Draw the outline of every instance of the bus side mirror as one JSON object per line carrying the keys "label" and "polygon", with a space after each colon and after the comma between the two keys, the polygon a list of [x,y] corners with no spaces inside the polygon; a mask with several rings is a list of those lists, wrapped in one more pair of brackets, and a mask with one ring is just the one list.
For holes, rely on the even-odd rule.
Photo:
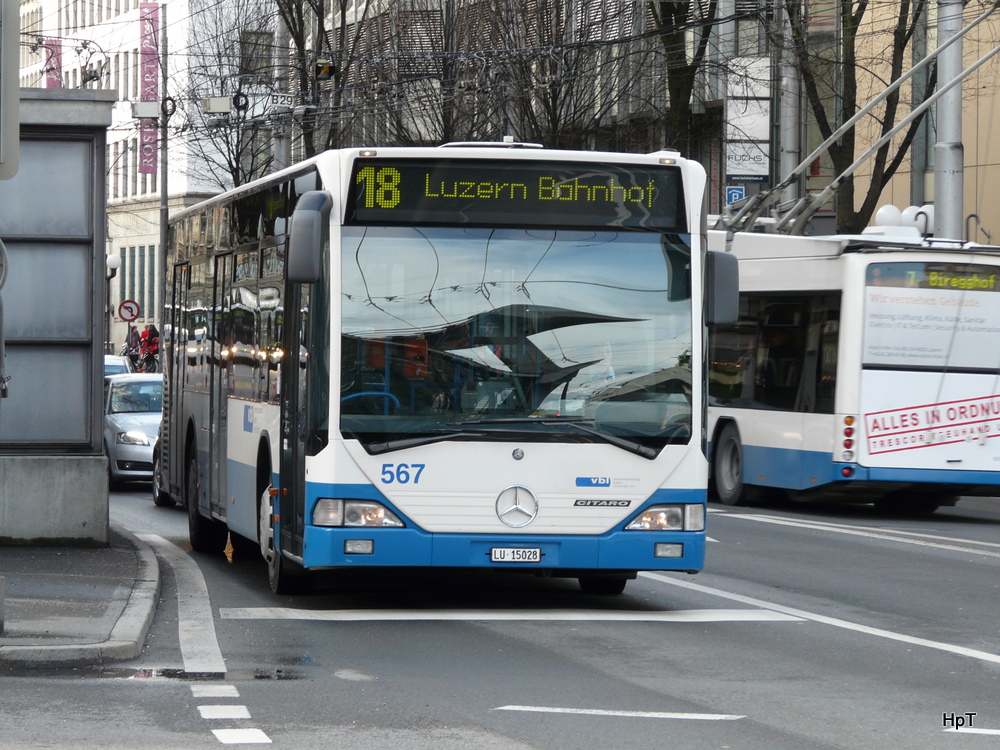
{"label": "bus side mirror", "polygon": [[705,313],[708,327],[734,325],[739,319],[739,270],[736,256],[726,252],[708,251],[706,256]]}
{"label": "bus side mirror", "polygon": [[301,283],[316,283],[320,279],[323,244],[328,238],[328,221],[334,203],[330,194],[324,191],[308,191],[300,197],[293,212],[289,229],[289,240],[286,265],[287,278],[290,282]]}

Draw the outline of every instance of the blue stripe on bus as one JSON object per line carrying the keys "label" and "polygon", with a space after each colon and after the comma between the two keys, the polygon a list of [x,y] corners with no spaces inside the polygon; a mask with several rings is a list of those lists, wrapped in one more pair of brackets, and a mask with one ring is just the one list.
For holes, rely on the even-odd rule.
{"label": "blue stripe on bus", "polygon": [[[856,480],[874,482],[880,481],[898,483],[902,482],[911,483],[977,486],[1000,486],[1000,471],[945,469],[879,468],[870,468],[852,464],[836,464],[836,479],[840,481]],[[854,467],[854,476],[847,478],[841,476],[840,469],[845,466]]]}
{"label": "blue stripe on bus", "polygon": [[[795,490],[807,490],[838,482],[870,482],[1000,486],[1000,471],[865,467],[855,463],[834,462],[830,453],[819,451],[806,451],[743,445],[743,480],[747,484]],[[841,472],[847,466],[854,471],[846,478]]]}
{"label": "blue stripe on bus", "polygon": [[743,479],[746,484],[760,485],[787,489],[800,490],[820,486],[842,478],[839,474],[839,468],[833,464],[831,453],[819,451],[806,451],[743,445]]}
{"label": "blue stripe on bus", "polygon": [[[705,532],[655,532],[623,531],[624,521],[612,530],[600,535],[431,533],[418,528],[371,485],[308,485],[307,519],[311,517],[311,509],[317,497],[343,497],[380,500],[407,522],[407,529],[330,528],[307,525],[303,561],[305,567],[490,567],[590,570],[700,570],[704,565]],[[527,563],[503,565],[490,562],[490,547],[540,547],[543,556],[541,564]],[[658,503],[705,503],[705,492],[697,490],[659,490],[636,510]],[[374,541],[374,555],[343,554],[344,542],[348,539],[365,539]],[[679,558],[654,558],[655,543],[683,544],[683,556]]]}

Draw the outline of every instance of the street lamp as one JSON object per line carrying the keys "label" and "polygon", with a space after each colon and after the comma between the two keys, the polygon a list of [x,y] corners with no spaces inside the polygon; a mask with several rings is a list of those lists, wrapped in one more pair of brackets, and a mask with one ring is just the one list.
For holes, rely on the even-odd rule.
{"label": "street lamp", "polygon": [[112,309],[111,304],[111,287],[110,282],[116,275],[118,270],[121,266],[122,262],[120,255],[114,254],[106,256],[106,277],[105,339],[106,343],[105,348],[106,353],[115,353],[111,341]]}

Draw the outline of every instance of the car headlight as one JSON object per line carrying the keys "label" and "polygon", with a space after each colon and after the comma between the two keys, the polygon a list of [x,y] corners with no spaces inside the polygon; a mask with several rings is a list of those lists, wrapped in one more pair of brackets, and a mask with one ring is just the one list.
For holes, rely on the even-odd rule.
{"label": "car headlight", "polygon": [[313,510],[313,525],[320,526],[354,527],[403,528],[404,524],[394,513],[380,503],[373,501],[320,498]]}
{"label": "car headlight", "polygon": [[702,504],[678,504],[676,505],[657,505],[647,508],[626,526],[626,530],[651,531],[703,531],[705,527],[705,510]]}
{"label": "car headlight", "polygon": [[146,446],[150,445],[149,439],[144,433],[137,431],[128,431],[126,432],[120,432],[116,434],[116,443],[128,445],[137,445]]}

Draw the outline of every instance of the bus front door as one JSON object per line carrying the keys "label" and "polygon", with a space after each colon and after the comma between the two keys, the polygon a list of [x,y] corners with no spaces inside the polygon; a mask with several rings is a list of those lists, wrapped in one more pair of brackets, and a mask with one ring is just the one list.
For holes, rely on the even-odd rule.
{"label": "bus front door", "polygon": [[281,404],[281,447],[280,451],[278,512],[280,519],[279,547],[298,557],[302,557],[305,513],[305,446],[307,394],[307,354],[305,350],[305,334],[309,313],[309,286],[291,283],[286,288],[282,337],[284,353],[281,364],[280,382]]}
{"label": "bus front door", "polygon": [[210,413],[208,421],[209,429],[209,506],[214,515],[224,518],[227,511],[226,496],[226,432],[231,364],[230,352],[232,327],[230,317],[233,255],[223,255],[215,258],[213,299],[212,314],[209,322],[211,347],[209,368],[210,374]]}

